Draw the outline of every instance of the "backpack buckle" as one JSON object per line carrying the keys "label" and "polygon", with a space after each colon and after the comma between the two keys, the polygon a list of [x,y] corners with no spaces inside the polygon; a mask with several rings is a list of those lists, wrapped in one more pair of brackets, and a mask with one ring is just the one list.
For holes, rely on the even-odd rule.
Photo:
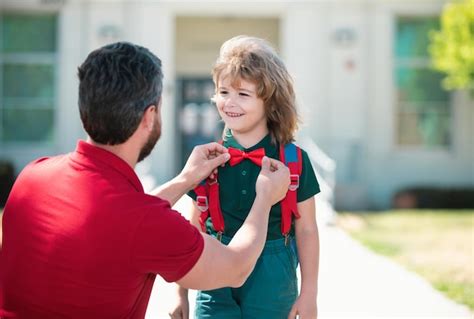
{"label": "backpack buckle", "polygon": [[209,207],[208,202],[208,198],[205,196],[197,196],[196,199],[196,203],[198,208],[201,212],[205,212],[207,211]]}
{"label": "backpack buckle", "polygon": [[290,177],[290,184],[288,188],[291,191],[295,191],[299,186],[299,175],[297,174],[291,174]]}

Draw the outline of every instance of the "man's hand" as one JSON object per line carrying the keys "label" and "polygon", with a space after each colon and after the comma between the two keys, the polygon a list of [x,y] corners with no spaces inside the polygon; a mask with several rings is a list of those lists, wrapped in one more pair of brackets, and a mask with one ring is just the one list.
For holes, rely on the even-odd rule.
{"label": "man's hand", "polygon": [[273,205],[280,201],[285,197],[289,187],[290,183],[290,173],[288,168],[281,162],[277,160],[269,158],[265,156],[262,160],[262,168],[260,173],[257,179],[256,186],[256,193],[267,197],[269,202]]}
{"label": "man's hand", "polygon": [[161,185],[149,194],[160,197],[162,199],[167,200],[170,204],[172,206],[188,191],[194,188],[203,180],[213,173],[219,165],[223,165],[230,157],[226,148],[217,143],[211,143],[203,145],[196,146],[189,157],[185,166],[179,175],[170,181]]}
{"label": "man's hand", "polygon": [[210,176],[218,166],[222,165],[229,160],[230,156],[227,149],[219,143],[210,143],[208,144],[196,146],[193,150],[187,161],[185,166],[180,174],[188,181],[192,183],[193,187],[195,186],[204,179]]}

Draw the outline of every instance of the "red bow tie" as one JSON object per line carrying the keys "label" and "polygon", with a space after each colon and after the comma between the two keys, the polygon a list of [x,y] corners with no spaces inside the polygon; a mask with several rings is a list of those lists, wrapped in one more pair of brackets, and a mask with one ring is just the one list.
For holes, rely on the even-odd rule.
{"label": "red bow tie", "polygon": [[229,161],[230,165],[234,166],[238,164],[245,159],[249,159],[250,160],[257,165],[260,166],[262,165],[262,159],[264,155],[265,157],[265,150],[264,148],[260,148],[253,151],[247,153],[238,149],[233,148],[229,146],[228,150],[231,157]]}

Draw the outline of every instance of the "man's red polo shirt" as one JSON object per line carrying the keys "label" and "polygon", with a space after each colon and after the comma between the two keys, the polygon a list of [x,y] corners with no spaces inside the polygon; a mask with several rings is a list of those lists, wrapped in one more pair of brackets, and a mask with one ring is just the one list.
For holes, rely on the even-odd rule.
{"label": "man's red polo shirt", "polygon": [[17,179],[5,208],[3,220],[3,246],[1,259],[3,303],[0,308],[15,313],[22,318],[144,318],[156,273],[168,281],[180,280],[195,264],[203,251],[203,239],[198,230],[171,208],[167,201],[145,194],[141,184],[132,168],[125,162],[113,154],[80,140],[74,153],[56,157],[39,159],[26,167]]}

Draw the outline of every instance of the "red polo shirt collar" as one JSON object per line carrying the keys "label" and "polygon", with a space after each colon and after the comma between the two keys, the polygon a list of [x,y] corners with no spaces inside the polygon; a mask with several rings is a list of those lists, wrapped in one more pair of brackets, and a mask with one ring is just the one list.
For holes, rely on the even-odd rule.
{"label": "red polo shirt collar", "polygon": [[71,159],[75,162],[82,165],[98,167],[99,162],[100,163],[115,170],[130,182],[135,189],[139,192],[144,192],[143,187],[138,177],[132,167],[122,159],[116,155],[106,150],[81,140],[79,140],[77,144],[75,152],[71,154]]}

